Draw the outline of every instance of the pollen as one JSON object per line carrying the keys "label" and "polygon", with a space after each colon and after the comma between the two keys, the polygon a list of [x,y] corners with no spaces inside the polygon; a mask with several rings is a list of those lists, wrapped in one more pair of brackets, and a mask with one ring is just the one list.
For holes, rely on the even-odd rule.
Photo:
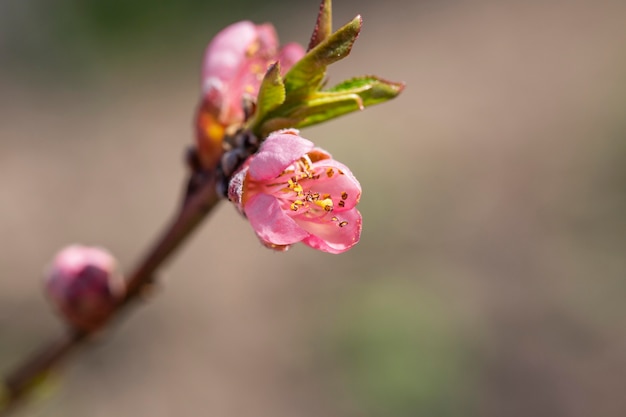
{"label": "pollen", "polygon": [[318,201],[320,197],[320,194],[318,193],[307,192],[305,196],[305,200],[308,202],[311,202]]}
{"label": "pollen", "polygon": [[333,203],[331,199],[327,198],[328,199],[312,201],[314,204],[324,209],[324,211],[329,212],[333,210]]}
{"label": "pollen", "polygon": [[288,188],[289,190],[293,190],[299,197],[303,194],[303,188],[297,181],[296,177],[293,177],[287,181]]}
{"label": "pollen", "polygon": [[330,178],[332,178],[335,172],[333,168],[328,168],[326,171],[326,175]]}
{"label": "pollen", "polygon": [[346,221],[342,221],[337,225],[340,227],[344,227],[348,225],[348,222]]}
{"label": "pollen", "polygon": [[343,191],[341,194],[341,198],[342,200],[346,200],[348,197],[348,196],[347,192]]}
{"label": "pollen", "polygon": [[300,200],[295,200],[290,206],[290,207],[292,211],[296,211],[300,208],[299,207],[304,205],[304,202]]}
{"label": "pollen", "polygon": [[344,206],[345,208],[345,201],[342,200],[338,202],[338,205],[343,208]]}

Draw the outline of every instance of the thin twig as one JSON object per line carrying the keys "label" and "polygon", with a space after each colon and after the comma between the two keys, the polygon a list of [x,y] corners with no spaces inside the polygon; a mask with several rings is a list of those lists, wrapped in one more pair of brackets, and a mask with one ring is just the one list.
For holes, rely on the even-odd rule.
{"label": "thin twig", "polygon": [[[203,184],[194,190],[192,195],[185,197],[185,203],[175,218],[155,244],[127,277],[127,292],[125,297],[119,304],[109,319],[108,324],[130,305],[138,299],[146,285],[150,284],[156,272],[164,263],[181,245],[191,233],[211,211],[219,201],[216,189],[214,175],[207,175]],[[52,368],[56,367],[82,344],[89,339],[90,333],[78,330],[70,329],[70,331],[45,345],[17,366],[4,380],[4,399],[0,390],[0,416],[4,416],[26,397],[38,383]]]}

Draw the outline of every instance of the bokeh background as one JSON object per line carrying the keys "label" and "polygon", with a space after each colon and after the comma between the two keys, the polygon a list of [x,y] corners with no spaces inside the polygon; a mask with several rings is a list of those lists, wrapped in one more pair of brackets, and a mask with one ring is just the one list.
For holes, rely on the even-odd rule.
{"label": "bokeh background", "polygon": [[[624,1],[401,1],[334,1],[336,27],[361,12],[365,25],[350,57],[330,69],[330,83],[358,74],[372,73],[408,83],[404,94],[394,101],[302,132],[353,169],[363,186],[364,231],[360,245],[342,256],[330,256],[297,245],[284,255],[264,249],[235,209],[223,203],[161,274],[159,288],[148,303],[72,359],[41,396],[16,414],[23,416],[311,416],[502,416],[513,417],[626,416],[626,221],[626,26]],[[274,22],[282,40],[307,43],[318,7],[317,0],[303,2],[232,0],[225,2],[199,1],[3,0],[0,7],[0,371],[6,372],[25,354],[63,330],[40,291],[42,271],[59,247],[74,242],[105,245],[129,268],[172,215],[184,181],[183,152],[192,139],[191,117],[199,96],[199,68],[205,44],[223,26],[240,19]]]}

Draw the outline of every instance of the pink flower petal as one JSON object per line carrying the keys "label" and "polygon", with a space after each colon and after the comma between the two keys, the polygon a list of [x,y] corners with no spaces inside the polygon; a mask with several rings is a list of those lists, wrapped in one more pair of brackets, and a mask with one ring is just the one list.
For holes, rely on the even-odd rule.
{"label": "pink flower petal", "polygon": [[258,53],[264,55],[275,55],[279,44],[277,34],[273,25],[269,23],[258,25],[256,27],[259,44],[259,49]]}
{"label": "pink flower petal", "polygon": [[319,161],[328,159],[332,159],[332,155],[326,151],[320,148],[316,147],[307,153],[307,154],[311,160],[314,163]]}
{"label": "pink flower petal", "polygon": [[[324,219],[325,221],[318,222],[308,221],[302,218],[296,218],[297,223],[311,235],[302,240],[303,243],[315,249],[334,254],[345,252],[353,246],[359,241],[362,227],[362,216],[355,207],[354,209],[337,214],[327,215]],[[337,217],[337,221],[327,221],[333,216]]]}
{"label": "pink flower petal", "polygon": [[287,130],[272,133],[263,143],[258,152],[250,161],[249,172],[254,179],[260,181],[277,178],[288,166],[303,156],[314,147],[313,143],[297,135],[297,130]]}
{"label": "pink flower petal", "polygon": [[289,245],[301,241],[309,235],[306,231],[301,228],[296,222],[283,211],[280,204],[276,198],[267,194],[258,194],[251,197],[247,202],[245,206],[245,212],[253,228],[258,236],[263,242],[275,245]]}
{"label": "pink flower petal", "polygon": [[360,199],[361,195],[361,187],[358,181],[347,167],[341,163],[334,160],[328,159],[314,164],[315,172],[320,175],[318,179],[307,179],[300,181],[305,189],[310,189],[321,194],[330,194],[333,201],[334,211],[339,212],[349,210],[356,206]]}
{"label": "pink flower petal", "polygon": [[247,59],[246,52],[249,47],[257,38],[257,34],[256,25],[249,21],[242,21],[233,24],[225,28],[216,35],[208,46],[205,53],[202,72],[204,81],[214,76],[222,81],[227,81],[232,79],[239,68]]}
{"label": "pink flower petal", "polygon": [[235,205],[240,212],[243,213],[243,190],[245,179],[247,175],[248,171],[247,165],[244,165],[232,176],[228,186],[228,199],[235,204]]}
{"label": "pink flower petal", "polygon": [[305,55],[305,50],[300,44],[296,43],[288,43],[281,48],[278,58],[280,62],[281,70],[282,76],[298,61]]}

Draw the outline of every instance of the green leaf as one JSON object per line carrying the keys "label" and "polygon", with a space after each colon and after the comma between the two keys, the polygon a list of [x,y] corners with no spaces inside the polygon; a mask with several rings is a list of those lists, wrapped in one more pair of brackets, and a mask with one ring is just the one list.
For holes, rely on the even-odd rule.
{"label": "green leaf", "polygon": [[328,65],[346,57],[350,52],[353,45],[360,31],[362,24],[362,20],[359,14],[351,21],[307,52],[305,56],[292,67],[285,76],[285,84],[287,100],[298,97],[305,97],[318,90],[324,80],[326,69]]}
{"label": "green leaf", "polygon": [[404,83],[394,82],[386,80],[376,76],[363,76],[359,77],[355,77],[344,81],[326,90],[326,92],[347,93],[357,93],[369,91],[372,99],[380,97],[387,98],[387,99],[396,97],[405,87]]}
{"label": "green leaf", "polygon": [[257,104],[256,114],[255,118],[261,119],[268,113],[280,106],[285,100],[285,88],[280,73],[280,68],[279,61],[270,66],[260,86]]}
{"label": "green leaf", "polygon": [[[281,113],[281,119],[270,119],[268,123],[263,126],[263,131],[277,127],[282,128],[291,126],[299,128],[319,123],[356,111],[362,110],[366,107],[387,101],[401,93],[405,84],[388,81],[374,76],[365,76],[347,80],[326,91],[316,92],[297,106],[292,107]],[[290,122],[292,125],[282,126]]]}
{"label": "green leaf", "polygon": [[330,36],[332,32],[332,4],[331,0],[322,0],[315,27],[309,43],[308,50],[312,49]]}

